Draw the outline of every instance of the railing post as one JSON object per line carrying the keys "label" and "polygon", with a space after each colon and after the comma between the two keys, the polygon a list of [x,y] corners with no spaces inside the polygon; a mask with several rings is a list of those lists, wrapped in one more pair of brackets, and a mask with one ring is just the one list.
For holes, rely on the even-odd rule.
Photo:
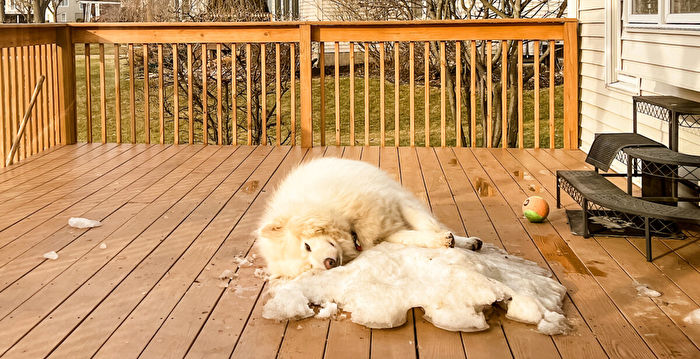
{"label": "railing post", "polygon": [[312,105],[312,96],[311,41],[311,25],[307,24],[300,24],[299,29],[300,37],[299,41],[300,83],[300,103],[301,109],[300,113],[301,131],[301,146],[307,148],[312,147],[313,143]]}
{"label": "railing post", "polygon": [[564,148],[569,149],[578,149],[579,106],[578,101],[578,88],[579,84],[578,67],[578,38],[577,29],[578,23],[575,21],[568,21],[564,23],[564,54],[563,52],[564,61]]}
{"label": "railing post", "polygon": [[77,126],[75,74],[75,60],[74,47],[72,40],[71,28],[67,25],[57,29],[56,37],[58,56],[58,61],[57,76],[59,84],[59,118],[61,141],[62,146],[77,143]]}

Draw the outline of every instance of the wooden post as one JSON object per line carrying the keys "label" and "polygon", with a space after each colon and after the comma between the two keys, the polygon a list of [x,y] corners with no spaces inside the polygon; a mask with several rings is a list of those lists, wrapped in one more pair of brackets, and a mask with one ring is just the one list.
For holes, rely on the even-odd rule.
{"label": "wooden post", "polygon": [[572,21],[564,23],[564,127],[564,148],[569,149],[578,149],[578,121],[579,117],[578,94],[579,79],[578,72],[578,45],[577,22]]}
{"label": "wooden post", "polygon": [[302,147],[307,148],[312,147],[313,143],[312,104],[312,85],[311,56],[311,25],[307,24],[303,24],[299,26],[299,36],[300,34],[299,45],[300,87],[300,101],[301,143]]}
{"label": "wooden post", "polygon": [[75,56],[72,38],[71,29],[67,26],[56,29],[56,37],[58,56],[58,62],[57,75],[59,82],[59,123],[61,127],[61,145],[69,145],[77,142],[77,123],[76,92],[75,83],[76,79],[75,74]]}

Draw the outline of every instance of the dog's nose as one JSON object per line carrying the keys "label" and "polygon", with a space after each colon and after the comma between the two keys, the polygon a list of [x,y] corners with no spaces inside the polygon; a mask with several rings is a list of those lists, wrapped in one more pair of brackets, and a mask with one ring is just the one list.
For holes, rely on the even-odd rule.
{"label": "dog's nose", "polygon": [[326,268],[327,269],[331,269],[337,266],[337,260],[332,258],[327,258],[324,260],[324,264]]}
{"label": "dog's nose", "polygon": [[475,239],[474,249],[475,251],[479,251],[482,247],[483,245],[483,241],[479,239]]}

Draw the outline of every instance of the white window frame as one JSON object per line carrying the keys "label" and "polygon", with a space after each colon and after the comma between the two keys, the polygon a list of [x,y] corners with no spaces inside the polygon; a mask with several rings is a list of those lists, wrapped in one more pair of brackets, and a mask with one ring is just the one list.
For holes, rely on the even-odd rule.
{"label": "white window frame", "polygon": [[[633,0],[625,0],[624,4],[626,4],[626,14],[627,16],[626,21],[632,23],[648,23],[655,24],[661,22],[661,18],[662,8],[660,3],[658,9],[658,14],[633,14]],[[666,0],[655,0],[661,3],[668,1]]]}
{"label": "white window frame", "polygon": [[662,27],[671,27],[681,25],[689,25],[690,28],[700,28],[700,13],[674,14],[670,13],[670,0],[658,0],[658,14],[632,14],[632,6],[633,0],[625,0],[625,16],[626,14],[625,24],[635,25],[636,24],[651,24]]}
{"label": "white window frame", "polygon": [[625,74],[622,70],[621,50],[622,42],[623,22],[627,12],[622,10],[627,7],[625,4],[631,2],[628,0],[605,0],[606,11],[605,22],[605,82],[607,88],[628,95],[639,95],[641,82],[639,78]]}
{"label": "white window frame", "polygon": [[666,23],[675,24],[700,24],[700,13],[694,13],[674,14],[670,13],[671,7],[670,0],[663,0],[665,21]]}
{"label": "white window frame", "polygon": [[[70,0],[61,0],[63,1],[59,2],[59,8],[62,8],[69,7],[70,4],[69,3]],[[62,5],[64,1],[65,1],[65,5]]]}

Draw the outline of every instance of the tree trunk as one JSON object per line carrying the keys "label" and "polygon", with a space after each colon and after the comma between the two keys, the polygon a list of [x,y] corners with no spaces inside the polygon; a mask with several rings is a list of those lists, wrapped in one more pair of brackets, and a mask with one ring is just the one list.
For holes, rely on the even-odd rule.
{"label": "tree trunk", "polygon": [[148,22],[152,22],[153,20],[153,0],[146,0],[146,21]]}
{"label": "tree trunk", "polygon": [[502,119],[501,121],[502,113],[502,99],[501,95],[502,87],[500,82],[494,82],[492,89],[493,103],[492,102],[493,110],[493,115],[492,122],[493,129],[492,136],[492,144],[494,147],[498,146],[502,146],[500,143],[502,138],[504,138],[502,135]]}
{"label": "tree trunk", "polygon": [[42,23],[45,21],[44,16],[45,11],[41,11],[46,9],[44,7],[40,4],[40,0],[32,0],[32,4],[33,22],[36,23]]}
{"label": "tree trunk", "polygon": [[4,23],[5,15],[5,6],[6,0],[0,0],[0,23]]}

